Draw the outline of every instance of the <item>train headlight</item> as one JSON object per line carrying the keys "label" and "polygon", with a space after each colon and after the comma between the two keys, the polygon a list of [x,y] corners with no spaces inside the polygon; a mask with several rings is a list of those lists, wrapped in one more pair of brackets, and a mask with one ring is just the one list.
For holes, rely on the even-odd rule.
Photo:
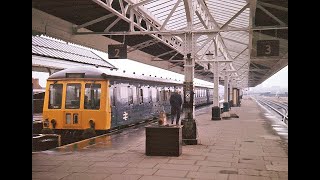
{"label": "train headlight", "polygon": [[45,119],[43,123],[44,128],[49,128],[49,120],[47,119]]}

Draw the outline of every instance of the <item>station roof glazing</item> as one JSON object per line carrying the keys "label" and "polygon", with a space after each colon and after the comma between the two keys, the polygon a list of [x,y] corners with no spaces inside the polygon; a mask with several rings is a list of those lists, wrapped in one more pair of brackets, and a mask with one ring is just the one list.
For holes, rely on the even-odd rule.
{"label": "station roof glazing", "polygon": [[[287,18],[288,0],[160,0],[82,0],[74,1],[64,0],[60,1],[38,0],[33,0],[33,7],[72,23],[80,28],[84,27],[93,32],[120,42],[124,42],[124,36],[118,36],[126,34],[125,42],[129,47],[128,52],[139,50],[154,56],[153,60],[163,60],[169,62],[174,66],[184,67],[182,60],[186,54],[184,33],[192,31],[194,35],[194,42],[193,54],[196,60],[195,66],[196,74],[213,79],[213,70],[207,62],[211,58],[205,55],[215,51],[214,44],[218,44],[217,58],[233,61],[229,63],[220,63],[220,68],[229,70],[233,72],[232,76],[240,87],[253,87],[261,83],[288,64],[288,54],[287,37],[288,23]],[[258,40],[277,40],[279,44],[279,54],[275,56],[257,56],[257,45]],[[192,24],[192,28],[188,27],[188,21]],[[78,32],[74,34],[82,34]]]}

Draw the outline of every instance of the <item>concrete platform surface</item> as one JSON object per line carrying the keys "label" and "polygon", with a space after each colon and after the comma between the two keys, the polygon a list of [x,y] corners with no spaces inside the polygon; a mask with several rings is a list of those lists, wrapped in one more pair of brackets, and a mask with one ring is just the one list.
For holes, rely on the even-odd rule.
{"label": "concrete platform surface", "polygon": [[198,132],[198,145],[186,145],[182,146],[182,154],[178,157],[154,156],[145,156],[145,135],[144,128],[140,128],[140,130],[132,131],[128,134],[118,135],[119,138],[111,143],[110,138],[103,138],[91,145],[80,148],[82,144],[73,144],[72,147],[77,146],[78,150],[58,150],[38,152],[32,154],[32,178],[42,180],[69,180],[73,179],[78,180],[109,180],[113,179],[118,180],[158,180],[201,179],[226,180],[284,180],[288,179],[288,162],[287,143],[276,134],[272,127],[269,119],[265,115],[265,110],[259,106],[256,102],[247,97],[243,97],[241,107],[233,107],[230,113],[236,113],[240,117],[226,120],[211,121],[211,107],[200,109],[197,113],[196,117]]}

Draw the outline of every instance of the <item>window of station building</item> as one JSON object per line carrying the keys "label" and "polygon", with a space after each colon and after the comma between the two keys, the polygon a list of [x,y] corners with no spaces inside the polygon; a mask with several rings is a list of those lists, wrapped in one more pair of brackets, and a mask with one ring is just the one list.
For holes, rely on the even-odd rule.
{"label": "window of station building", "polygon": [[87,83],[86,82],[85,89],[84,105],[84,109],[100,109],[100,105],[101,89],[101,84]]}
{"label": "window of station building", "polygon": [[133,88],[129,86],[128,87],[128,104],[130,104],[128,105],[133,104]]}
{"label": "window of station building", "polygon": [[79,109],[80,107],[80,100],[81,88],[81,84],[77,84],[73,83],[71,84],[67,84],[66,93],[66,100],[65,105],[66,109]]}
{"label": "window of station building", "polygon": [[62,91],[63,85],[61,84],[51,84],[49,88],[49,99],[48,108],[51,109],[61,109],[62,99]]}

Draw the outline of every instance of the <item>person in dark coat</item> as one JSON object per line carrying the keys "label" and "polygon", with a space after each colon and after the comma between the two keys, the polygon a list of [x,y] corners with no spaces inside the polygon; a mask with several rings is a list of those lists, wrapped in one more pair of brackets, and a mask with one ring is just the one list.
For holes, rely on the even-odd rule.
{"label": "person in dark coat", "polygon": [[182,100],[181,96],[177,91],[176,89],[175,92],[172,93],[170,97],[171,113],[171,123],[172,125],[175,117],[176,115],[176,125],[179,125],[179,122],[181,110]]}

